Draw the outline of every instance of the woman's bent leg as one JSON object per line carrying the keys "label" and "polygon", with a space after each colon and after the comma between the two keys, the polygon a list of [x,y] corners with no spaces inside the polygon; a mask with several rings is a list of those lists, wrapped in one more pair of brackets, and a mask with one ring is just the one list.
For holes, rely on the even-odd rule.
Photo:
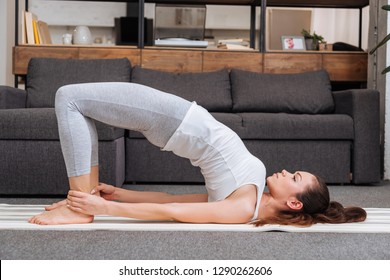
{"label": "woman's bent leg", "polygon": [[[93,120],[97,120],[110,125],[140,132],[153,144],[162,149],[179,125],[190,107],[191,103],[179,97],[140,85],[127,83],[96,83],[94,84],[81,84],[65,86],[58,91],[56,97],[56,109],[61,145],[66,165],[70,185],[70,189],[88,192],[98,184],[97,135]],[[83,223],[92,221],[93,217],[78,216],[79,213],[72,212],[64,205],[60,205],[52,210],[32,218],[30,222],[41,224],[76,223]]]}
{"label": "woman's bent leg", "polygon": [[68,177],[82,175],[88,173],[91,165],[98,164],[90,162],[93,157],[92,148],[97,145],[97,137],[91,137],[93,130],[89,120],[96,120],[112,126],[141,132],[153,144],[161,148],[163,147],[180,124],[189,108],[191,103],[179,97],[137,84],[125,83],[94,83],[90,84],[78,84],[65,86],[59,89],[56,96],[56,110],[62,148],[67,169]]}

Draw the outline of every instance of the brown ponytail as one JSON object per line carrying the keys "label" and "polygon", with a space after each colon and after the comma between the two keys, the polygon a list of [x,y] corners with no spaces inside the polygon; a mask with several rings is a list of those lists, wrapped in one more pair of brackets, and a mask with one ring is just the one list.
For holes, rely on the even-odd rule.
{"label": "brown ponytail", "polygon": [[340,203],[334,201],[330,202],[329,195],[329,191],[323,179],[314,175],[313,185],[309,186],[306,191],[296,196],[303,204],[303,208],[300,212],[282,211],[276,216],[258,220],[253,222],[254,225],[259,226],[267,224],[296,225],[294,226],[309,226],[318,223],[328,223],[335,224],[340,223],[361,222],[365,220],[367,215],[366,211],[359,207],[348,207],[344,208]]}

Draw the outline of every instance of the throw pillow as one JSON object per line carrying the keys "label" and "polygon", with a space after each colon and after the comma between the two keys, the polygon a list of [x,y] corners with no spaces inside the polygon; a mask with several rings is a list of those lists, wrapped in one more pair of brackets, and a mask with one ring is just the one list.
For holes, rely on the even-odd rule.
{"label": "throw pillow", "polygon": [[138,66],[135,66],[132,71],[132,77],[130,81],[152,87],[162,91],[177,95],[189,101],[196,101],[198,105],[202,106],[210,111],[219,112],[226,112],[231,111],[232,105],[230,81],[228,70],[222,70],[213,72],[201,73],[172,73],[142,68]]}
{"label": "throw pillow", "polygon": [[54,107],[55,99],[55,95],[58,89],[62,86],[70,84],[96,82],[130,82],[131,68],[131,64],[127,58],[119,59],[103,59],[89,60],[67,59],[41,58],[32,58],[29,63],[28,67],[27,82],[27,107],[33,108]]}
{"label": "throw pillow", "polygon": [[293,113],[312,114],[329,113],[333,112],[334,104],[331,88],[330,80],[327,72],[323,70],[319,71],[294,74],[267,74],[251,72],[236,69],[232,69],[231,74],[233,106],[233,111],[238,112],[269,112],[280,113],[278,112]]}

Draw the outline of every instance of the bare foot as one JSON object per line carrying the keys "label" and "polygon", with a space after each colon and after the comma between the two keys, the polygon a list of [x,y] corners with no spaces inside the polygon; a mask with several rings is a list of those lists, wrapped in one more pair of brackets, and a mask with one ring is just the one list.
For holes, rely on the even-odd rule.
{"label": "bare foot", "polygon": [[47,211],[50,211],[55,209],[59,207],[59,206],[66,205],[67,201],[66,203],[66,199],[63,200],[58,202],[56,202],[50,205],[45,207],[46,212]]}
{"label": "bare foot", "polygon": [[78,224],[91,223],[93,220],[93,216],[85,215],[86,214],[77,213],[71,210],[65,205],[61,205],[56,208],[50,211],[46,211],[29,219],[28,222],[30,223],[42,225],[49,225],[70,224]]}

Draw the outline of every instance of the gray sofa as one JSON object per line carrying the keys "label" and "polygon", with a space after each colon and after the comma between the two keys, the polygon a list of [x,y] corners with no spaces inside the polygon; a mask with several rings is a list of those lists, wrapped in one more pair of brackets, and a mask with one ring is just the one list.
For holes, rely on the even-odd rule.
{"label": "gray sofa", "polygon": [[[0,87],[0,153],[3,159],[0,164],[0,195],[64,195],[68,188],[64,162],[62,158],[53,106],[55,93],[60,86],[71,83],[106,81],[134,82],[154,87],[195,101],[210,111],[214,117],[236,131],[251,152],[266,164],[268,174],[284,169],[291,170],[306,170],[324,177],[327,182],[340,184],[349,183],[359,184],[380,182],[379,113],[379,95],[378,91],[363,89],[332,92],[329,77],[325,71],[321,71],[298,74],[261,74],[234,69],[203,73],[170,73],[136,67],[132,68],[128,59],[102,60],[66,60],[35,58],[29,64],[25,91],[8,87]],[[98,123],[101,181],[120,186],[124,183],[204,183],[199,170],[191,165],[189,161],[154,147],[139,133],[115,128]]]}

